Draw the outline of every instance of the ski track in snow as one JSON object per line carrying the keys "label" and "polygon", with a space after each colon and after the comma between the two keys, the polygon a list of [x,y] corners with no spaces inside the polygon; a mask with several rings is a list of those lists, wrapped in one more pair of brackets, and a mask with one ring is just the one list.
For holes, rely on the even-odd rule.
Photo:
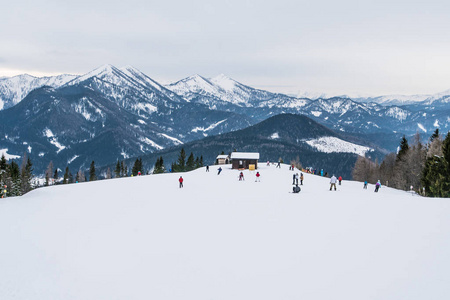
{"label": "ski track in snow", "polygon": [[[109,299],[300,299],[323,300],[333,299],[362,300],[406,299],[411,300],[446,299],[450,293],[450,286],[446,280],[450,275],[450,199],[429,199],[385,187],[375,194],[373,184],[365,191],[361,182],[343,181],[337,192],[329,192],[329,178],[306,174],[300,194],[292,194],[292,173],[284,163],[280,169],[259,164],[262,182],[255,182],[255,172],[243,171],[246,181],[238,182],[238,172],[225,165],[221,175],[217,175],[217,166],[211,166],[209,174],[203,168],[187,173],[162,174],[47,187],[35,190],[22,197],[0,199],[0,235],[2,239],[0,250],[0,298],[10,300],[81,299],[86,300]],[[184,189],[178,188],[178,176],[184,177]]]}

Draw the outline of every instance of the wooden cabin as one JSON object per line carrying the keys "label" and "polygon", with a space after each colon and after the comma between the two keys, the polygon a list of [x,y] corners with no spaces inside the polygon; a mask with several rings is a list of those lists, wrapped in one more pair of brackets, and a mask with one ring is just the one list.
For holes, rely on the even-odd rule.
{"label": "wooden cabin", "polygon": [[218,165],[229,164],[230,162],[230,157],[227,155],[218,155],[216,159],[216,164]]}
{"label": "wooden cabin", "polygon": [[232,152],[231,157],[232,169],[257,169],[257,165],[259,158],[259,153],[255,152]]}

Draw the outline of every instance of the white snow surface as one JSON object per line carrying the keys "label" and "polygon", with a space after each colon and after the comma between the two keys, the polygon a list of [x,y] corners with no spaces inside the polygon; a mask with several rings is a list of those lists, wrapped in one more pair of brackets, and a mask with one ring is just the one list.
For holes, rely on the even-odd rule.
{"label": "white snow surface", "polygon": [[424,132],[426,133],[427,131],[423,125],[419,123],[417,123],[418,128],[419,128]]}
{"label": "white snow surface", "polygon": [[6,160],[15,159],[17,159],[21,157],[21,156],[10,154],[9,155],[8,150],[7,148],[5,149],[0,149],[0,158],[3,154],[4,155]]}
{"label": "white snow surface", "polygon": [[79,155],[75,155],[67,161],[67,164],[71,164],[73,161],[79,157],[81,157]]}
{"label": "white snow surface", "polygon": [[280,133],[276,132],[274,133],[269,137],[272,139],[279,139],[279,134]]}
{"label": "white snow surface", "polygon": [[140,141],[145,143],[146,144],[151,146],[152,147],[158,149],[156,150],[161,150],[165,148],[161,146],[156,143],[152,140],[146,137],[142,137],[141,136]]}
{"label": "white snow surface", "polygon": [[228,119],[223,119],[225,120],[222,120],[212,124],[206,128],[204,127],[196,127],[191,130],[191,132],[195,132],[202,131],[204,132],[209,131],[213,129],[219,125],[227,120]]}
{"label": "white snow surface", "polygon": [[175,145],[179,145],[184,143],[183,142],[176,138],[168,135],[166,134],[159,134],[162,136],[168,139],[173,141]]}
{"label": "white snow surface", "polygon": [[318,151],[327,153],[338,152],[343,152],[354,153],[358,155],[364,156],[367,151],[372,151],[373,149],[369,147],[365,146],[358,145],[350,142],[345,141],[335,137],[319,137],[321,138],[304,141],[309,145],[317,149]]}
{"label": "white snow surface", "polygon": [[43,134],[48,138],[50,143],[54,145],[54,146],[58,148],[57,153],[58,153],[66,148],[67,147],[58,142],[57,138],[49,128],[45,128]]}
{"label": "white snow surface", "polygon": [[[0,299],[33,300],[60,299],[68,300],[129,299],[302,299],[317,300],[340,299],[352,300],[421,299],[446,299],[450,293],[448,281],[450,274],[450,199],[428,199],[385,187],[375,194],[373,184],[365,191],[361,182],[343,181],[337,192],[329,192],[329,179],[307,174],[300,194],[291,194],[292,173],[285,164],[279,169],[260,164],[261,182],[255,182],[255,172],[244,171],[245,181],[238,181],[238,172],[225,165],[221,175],[217,175],[217,166],[211,166],[209,174],[203,168],[187,173],[163,174],[48,187],[35,190],[21,197],[0,199],[0,235],[2,239],[0,250]],[[178,188],[178,179],[181,174],[185,180],[183,189]]]}

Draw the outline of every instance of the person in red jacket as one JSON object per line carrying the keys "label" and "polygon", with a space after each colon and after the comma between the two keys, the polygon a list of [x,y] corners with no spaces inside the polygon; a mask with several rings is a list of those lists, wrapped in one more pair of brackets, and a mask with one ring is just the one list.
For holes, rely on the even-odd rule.
{"label": "person in red jacket", "polygon": [[179,181],[179,187],[182,188],[183,186],[183,181],[184,181],[182,177],[183,176],[180,176]]}
{"label": "person in red jacket", "polygon": [[260,176],[260,174],[258,171],[256,174],[256,178],[255,182],[260,182],[260,178],[259,180]]}
{"label": "person in red jacket", "polygon": [[339,185],[341,185],[342,177],[343,176],[339,176],[338,181],[339,181]]}

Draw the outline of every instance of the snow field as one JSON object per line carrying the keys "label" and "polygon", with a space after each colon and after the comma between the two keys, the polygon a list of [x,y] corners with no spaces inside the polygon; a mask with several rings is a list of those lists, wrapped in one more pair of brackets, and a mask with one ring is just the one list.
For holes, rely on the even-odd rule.
{"label": "snow field", "polygon": [[[218,177],[217,166],[210,166],[209,174],[203,168],[187,173],[164,174],[40,188],[22,197],[0,200],[0,235],[2,239],[0,250],[0,299],[313,299],[444,299],[450,292],[448,281],[450,274],[450,199],[428,199],[384,187],[376,194],[372,184],[364,191],[360,182],[343,181],[337,192],[329,191],[329,179],[307,173],[300,194],[292,194],[292,173],[285,164],[280,169],[260,163],[261,182],[255,182],[255,172],[244,171],[245,181],[238,182],[238,172],[226,164]],[[177,188],[180,174],[184,179],[184,189]]]}

